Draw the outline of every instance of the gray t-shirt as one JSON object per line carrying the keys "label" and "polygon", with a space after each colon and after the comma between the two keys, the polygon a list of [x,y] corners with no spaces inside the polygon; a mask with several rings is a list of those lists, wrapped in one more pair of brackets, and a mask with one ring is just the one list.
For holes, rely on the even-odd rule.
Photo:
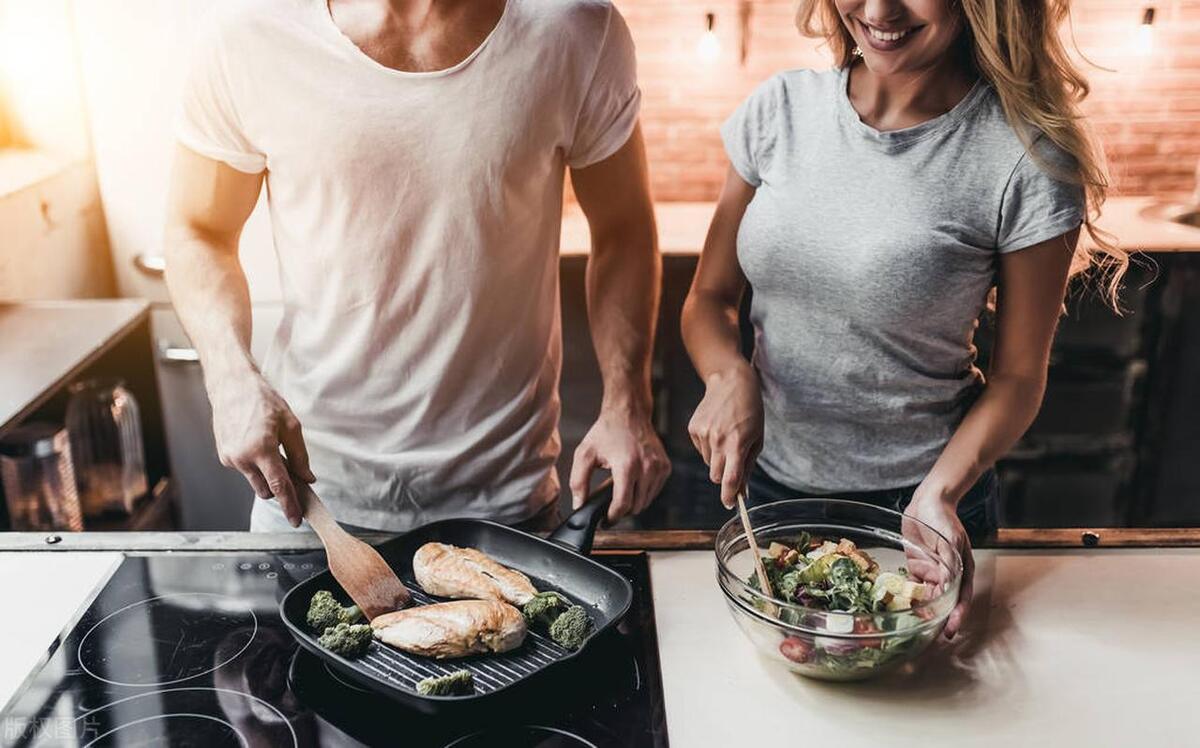
{"label": "gray t-shirt", "polygon": [[[998,254],[1023,249],[1078,227],[1085,213],[1082,189],[1049,176],[1031,158],[1006,120],[992,87],[980,82],[948,113],[908,129],[880,132],[862,122],[846,97],[846,70],[795,70],[778,74],[761,85],[722,126],[723,141],[734,168],[756,191],[738,231],[738,259],[753,291],[751,317],[756,334],[754,361],[763,385],[765,440],[759,463],[774,479],[803,491],[865,491],[913,485],[925,477],[981,388],[984,376],[974,365],[973,331],[996,275]],[[1043,161],[1064,169],[1072,161],[1041,136],[1034,145]]]}

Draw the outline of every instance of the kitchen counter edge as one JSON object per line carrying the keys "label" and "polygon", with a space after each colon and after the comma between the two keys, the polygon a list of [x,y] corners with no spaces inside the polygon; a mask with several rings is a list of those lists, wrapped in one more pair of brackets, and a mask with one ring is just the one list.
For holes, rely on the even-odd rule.
{"label": "kitchen counter edge", "polygon": [[[38,552],[121,551],[245,551],[295,549],[319,549],[321,545],[318,536],[301,533],[253,533],[241,531],[211,531],[203,532],[0,532],[0,552],[21,551]],[[1084,528],[1006,529],[979,547],[990,548],[1072,548],[1171,547],[1200,547],[1200,528]],[[611,530],[598,533],[594,547],[598,550],[706,550],[713,547],[716,531],[700,530]],[[359,535],[369,543],[379,543],[391,538],[394,534],[378,532]]]}

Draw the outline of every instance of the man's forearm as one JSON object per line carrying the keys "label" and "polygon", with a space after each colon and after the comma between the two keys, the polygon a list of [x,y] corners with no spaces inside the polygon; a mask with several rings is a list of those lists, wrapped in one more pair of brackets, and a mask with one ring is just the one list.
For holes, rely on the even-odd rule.
{"label": "man's forearm", "polygon": [[651,221],[649,226],[594,237],[587,269],[587,290],[590,328],[604,386],[602,408],[649,416],[651,405],[650,364],[660,293],[661,261],[657,250],[653,226]]}
{"label": "man's forearm", "polygon": [[238,375],[257,371],[250,353],[251,327],[251,309],[248,285],[236,253],[236,245],[191,228],[173,228],[168,231],[166,246],[167,262],[166,279],[172,302],[193,345],[199,354],[207,379],[227,374]]}

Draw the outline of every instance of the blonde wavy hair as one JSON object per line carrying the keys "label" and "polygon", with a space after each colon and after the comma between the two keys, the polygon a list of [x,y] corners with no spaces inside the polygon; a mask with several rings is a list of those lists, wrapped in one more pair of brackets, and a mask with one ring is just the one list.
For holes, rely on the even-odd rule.
{"label": "blonde wavy hair", "polygon": [[[1109,188],[1109,177],[1104,152],[1092,135],[1078,106],[1091,91],[1087,80],[1075,66],[1057,31],[1069,14],[1069,0],[947,0],[959,4],[964,25],[964,40],[977,73],[994,87],[1006,117],[1032,157],[1038,158],[1031,145],[1039,132],[1073,158],[1076,166],[1072,174],[1053,173],[1057,177],[1083,186],[1086,204],[1084,227],[1094,247],[1078,242],[1071,268],[1071,276],[1087,272],[1111,306],[1119,312],[1118,297],[1122,278],[1129,265],[1129,254],[1118,246],[1113,236],[1095,225]],[[796,7],[796,26],[804,36],[826,40],[840,67],[850,67],[856,56],[856,43],[842,22],[833,0],[799,0]],[[1058,171],[1037,158],[1040,167],[1050,173]]]}

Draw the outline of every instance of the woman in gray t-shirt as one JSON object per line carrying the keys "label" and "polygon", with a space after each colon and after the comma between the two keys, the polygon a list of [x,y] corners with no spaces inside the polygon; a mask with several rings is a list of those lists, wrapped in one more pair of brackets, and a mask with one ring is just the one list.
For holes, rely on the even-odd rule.
{"label": "woman in gray t-shirt", "polygon": [[[1082,129],[1076,106],[1085,88],[1056,36],[1057,23],[1033,23],[1026,12],[1061,21],[1058,4],[1009,0],[902,0],[882,6],[857,0],[805,0],[798,11],[801,30],[827,39],[840,64],[831,71],[788,70],[764,82],[726,122],[721,131],[731,164],[684,312],[684,339],[707,390],[689,428],[727,507],[749,479],[758,498],[811,494],[847,494],[902,509],[945,533],[964,553],[963,599],[946,628],[956,632],[971,596],[969,532],[986,532],[995,482],[991,467],[1024,432],[1040,408],[1053,334],[1069,274],[1095,264],[1107,269],[1113,294],[1127,258],[1091,226],[1107,187],[1102,157]],[[987,379],[974,364],[974,324],[995,287],[997,339]],[[736,312],[746,282],[752,287],[753,362],[740,355]],[[1093,237],[1077,247],[1081,224]]]}

